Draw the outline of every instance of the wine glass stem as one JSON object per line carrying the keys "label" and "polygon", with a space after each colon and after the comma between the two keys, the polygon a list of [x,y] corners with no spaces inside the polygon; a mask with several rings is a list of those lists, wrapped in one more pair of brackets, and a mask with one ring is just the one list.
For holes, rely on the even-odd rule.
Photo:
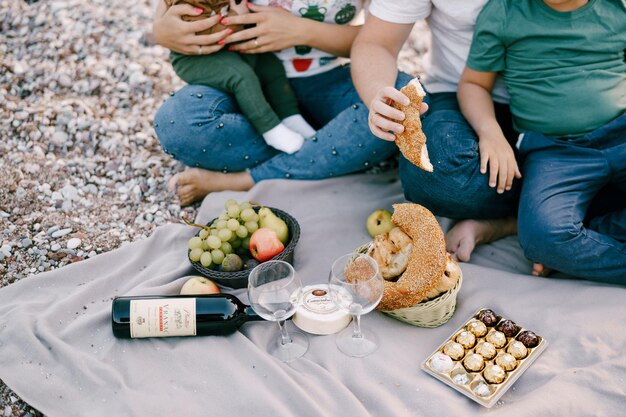
{"label": "wine glass stem", "polygon": [[293,342],[288,334],[288,332],[286,326],[286,320],[278,320],[277,322],[279,326],[281,334],[281,344],[283,345]]}
{"label": "wine glass stem", "polygon": [[354,329],[352,337],[355,338],[362,338],[363,336],[361,330],[360,315],[354,314],[352,316],[352,320],[354,325],[353,327]]}

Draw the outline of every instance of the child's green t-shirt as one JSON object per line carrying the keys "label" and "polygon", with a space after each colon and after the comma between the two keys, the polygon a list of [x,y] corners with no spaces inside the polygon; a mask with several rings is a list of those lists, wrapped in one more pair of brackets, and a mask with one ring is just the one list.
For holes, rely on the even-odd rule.
{"label": "child's green t-shirt", "polygon": [[554,136],[575,136],[590,132],[626,112],[626,0],[591,0],[580,9],[570,12],[559,12],[549,7],[541,0],[490,0],[478,17],[467,65],[471,69],[482,72],[503,72],[505,84],[511,97],[510,103],[516,129],[522,132],[535,131]]}

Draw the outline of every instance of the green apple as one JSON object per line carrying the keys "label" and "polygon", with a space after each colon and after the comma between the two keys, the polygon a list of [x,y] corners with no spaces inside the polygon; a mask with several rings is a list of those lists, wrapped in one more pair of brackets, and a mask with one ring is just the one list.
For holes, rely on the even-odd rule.
{"label": "green apple", "polygon": [[369,234],[373,237],[380,234],[388,232],[394,227],[392,220],[392,214],[388,210],[384,209],[375,210],[375,211],[369,215],[366,221],[366,226]]}

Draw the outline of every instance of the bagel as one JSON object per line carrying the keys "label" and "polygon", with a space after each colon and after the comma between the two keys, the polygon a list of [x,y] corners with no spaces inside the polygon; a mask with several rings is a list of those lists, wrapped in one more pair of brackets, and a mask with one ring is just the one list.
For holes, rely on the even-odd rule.
{"label": "bagel", "polygon": [[405,130],[401,133],[396,135],[395,142],[404,157],[413,164],[426,171],[433,172],[434,168],[429,159],[428,152],[426,145],[426,137],[422,130],[422,125],[420,117],[420,110],[421,104],[426,94],[422,87],[418,78],[413,78],[406,86],[402,87],[400,91],[410,99],[410,104],[405,106],[393,101],[393,107],[401,111],[405,114],[405,118],[402,122]]}
{"label": "bagel", "polygon": [[452,289],[456,285],[460,278],[461,274],[461,270],[459,266],[456,261],[452,258],[450,254],[447,254],[446,268],[440,279],[437,282],[435,286],[431,291],[427,293],[425,299],[430,299],[434,298],[443,293]]}
{"label": "bagel", "polygon": [[[381,301],[376,309],[386,311],[409,307],[414,305],[428,298],[431,293],[437,290],[439,282],[444,276],[448,260],[443,232],[434,215],[428,209],[417,204],[406,203],[393,205],[394,211],[392,218],[393,223],[400,227],[412,240],[412,247],[408,263],[405,271],[396,282],[384,281],[384,293]],[[452,275],[456,270],[453,263],[450,267]]]}
{"label": "bagel", "polygon": [[394,227],[391,231],[376,236],[373,243],[368,251],[368,255],[372,257],[377,263],[382,277],[386,280],[392,279],[400,275],[405,271],[409,261],[412,247],[412,239],[398,227]]}

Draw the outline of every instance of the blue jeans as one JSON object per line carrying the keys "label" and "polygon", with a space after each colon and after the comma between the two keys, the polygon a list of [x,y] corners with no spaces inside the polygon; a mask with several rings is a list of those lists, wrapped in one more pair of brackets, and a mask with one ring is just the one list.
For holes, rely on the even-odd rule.
{"label": "blue jeans", "polygon": [[[533,132],[525,133],[520,146],[520,153],[524,159],[523,168],[524,177],[520,200],[518,226],[520,243],[528,259],[574,276],[602,282],[626,284],[626,114],[606,125],[581,137],[570,139],[560,139]],[[607,186],[612,186],[615,190],[610,201],[613,209],[602,215],[589,219],[589,210],[598,193]]]}
{"label": "blue jeans", "polygon": [[[214,171],[233,172],[248,170],[255,182],[267,179],[285,178],[300,179],[320,179],[358,172],[369,168],[393,156],[398,151],[394,143],[378,139],[370,133],[367,123],[368,111],[361,101],[351,81],[349,66],[342,66],[318,75],[301,78],[291,78],[290,82],[296,94],[301,113],[317,131],[316,135],[306,139],[302,148],[293,155],[281,153],[269,147],[241,113],[233,97],[214,88],[196,85],[188,85],[167,99],[155,114],[154,127],[159,140],[165,152],[186,165]],[[398,86],[406,84],[411,78],[408,74],[399,73],[397,82]]]}
{"label": "blue jeans", "polygon": [[[512,189],[502,194],[498,194],[495,189],[488,186],[488,174],[480,174],[480,159],[477,135],[461,113],[455,93],[436,93],[430,95],[429,111],[423,117],[423,130],[427,138],[427,147],[430,159],[434,167],[434,172],[430,173],[420,169],[401,157],[399,170],[405,196],[408,200],[426,206],[436,215],[459,219],[488,219],[499,218],[515,215],[517,208],[520,184],[518,180],[514,180]],[[510,113],[507,105],[495,103],[496,115],[509,141],[513,140],[514,133],[511,126]]]}

